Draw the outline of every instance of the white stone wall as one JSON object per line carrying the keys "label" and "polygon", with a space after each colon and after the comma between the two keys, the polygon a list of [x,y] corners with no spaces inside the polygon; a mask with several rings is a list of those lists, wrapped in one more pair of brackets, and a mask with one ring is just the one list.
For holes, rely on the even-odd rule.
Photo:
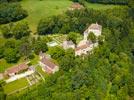
{"label": "white stone wall", "polygon": [[69,41],[64,41],[62,45],[63,48],[66,49],[72,48],[73,50],[75,48],[75,44],[70,45],[66,43]]}
{"label": "white stone wall", "polygon": [[89,29],[88,32],[84,32],[84,40],[87,40],[88,34],[91,32],[93,32],[96,37],[100,36],[101,35],[101,31],[99,30],[97,30]]}
{"label": "white stone wall", "polygon": [[79,51],[75,51],[75,56],[78,56],[76,55],[80,56],[81,54],[81,50],[77,50]]}
{"label": "white stone wall", "polygon": [[29,70],[25,72],[20,74],[15,75],[6,80],[6,83],[9,83],[14,81],[25,77],[30,75],[34,73],[34,71],[33,70]]}
{"label": "white stone wall", "polygon": [[15,73],[9,73],[8,75],[11,77],[15,75]]}
{"label": "white stone wall", "polygon": [[63,48],[66,49],[72,48],[73,50],[75,47],[75,45],[63,45]]}
{"label": "white stone wall", "polygon": [[[79,55],[77,56],[79,56],[83,54],[87,54],[88,52],[92,51],[93,47],[94,49],[94,44],[91,44],[90,46],[84,49],[81,49],[77,51],[75,51],[75,56]],[[95,47],[97,45],[96,43]]]}
{"label": "white stone wall", "polygon": [[93,29],[89,30],[89,32],[87,33],[93,32],[97,37],[101,35],[101,31],[99,30],[91,30]]}
{"label": "white stone wall", "polygon": [[54,70],[53,68],[53,73],[57,72],[58,70],[59,72],[59,67],[57,66],[55,66]]}

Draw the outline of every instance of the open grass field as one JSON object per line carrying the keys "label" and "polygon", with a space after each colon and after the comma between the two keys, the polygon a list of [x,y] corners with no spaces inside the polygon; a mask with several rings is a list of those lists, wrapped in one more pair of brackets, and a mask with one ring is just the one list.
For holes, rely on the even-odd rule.
{"label": "open grass field", "polygon": [[8,95],[6,96],[6,100],[15,100],[11,97],[15,96],[18,97],[24,95],[24,94],[29,92],[32,91],[39,93],[38,92],[37,90],[36,92],[37,86],[41,84],[41,82],[39,82],[37,83],[36,84],[29,87],[28,88],[18,92],[14,93],[10,95]]}
{"label": "open grass field", "polygon": [[8,94],[12,92],[20,89],[25,87],[29,85],[28,80],[27,82],[26,78],[22,78],[22,79],[17,80],[13,82],[7,84],[3,86],[4,90],[5,93]]}
{"label": "open grass field", "polygon": [[[46,18],[50,16],[62,14],[69,8],[72,3],[70,0],[22,0],[21,3],[22,7],[28,11],[28,14],[29,16],[23,20],[28,22],[30,27],[34,34],[35,31],[36,33],[37,26],[40,20],[41,19]],[[100,4],[86,3],[86,5],[88,8],[97,9],[95,10],[100,10],[111,9],[116,7],[120,7],[122,6],[108,5]]]}
{"label": "open grass field", "polygon": [[115,5],[103,4],[98,4],[90,3],[86,3],[86,6],[89,8],[97,10],[104,10],[116,8],[120,7],[124,7],[126,6]]}
{"label": "open grass field", "polygon": [[61,14],[68,9],[68,7],[73,3],[69,0],[22,0],[21,4],[23,8],[27,10],[29,15],[26,19],[23,20],[29,21],[28,22],[29,24],[31,29],[32,29],[33,32],[36,32],[36,30],[38,23],[40,20],[40,19],[49,17],[50,16]]}

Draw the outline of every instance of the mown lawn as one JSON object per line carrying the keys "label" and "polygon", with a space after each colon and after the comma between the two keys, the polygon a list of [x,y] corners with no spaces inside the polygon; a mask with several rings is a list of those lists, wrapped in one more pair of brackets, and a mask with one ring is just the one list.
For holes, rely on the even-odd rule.
{"label": "mown lawn", "polygon": [[38,72],[39,73],[45,78],[47,75],[42,69],[40,66],[37,66],[36,69]]}
{"label": "mown lawn", "polygon": [[126,7],[124,6],[114,5],[104,4],[100,4],[90,3],[86,3],[86,6],[89,8],[97,10],[104,10],[116,8],[121,7]]}
{"label": "mown lawn", "polygon": [[29,85],[27,80],[25,79],[27,78],[24,78],[17,80],[7,84],[3,86],[4,90],[5,93],[8,94],[12,92],[20,89],[25,87]]}
{"label": "mown lawn", "polygon": [[68,7],[73,3],[69,0],[22,0],[21,3],[22,7],[27,10],[29,15],[25,20],[28,21],[29,24],[31,29],[32,29],[33,32],[36,32],[36,30],[38,23],[40,20],[40,19],[49,17],[50,16],[61,14],[68,9]]}
{"label": "mown lawn", "polygon": [[34,65],[38,64],[39,60],[40,60],[38,55],[34,54],[34,58],[30,60],[30,64],[33,65]]}

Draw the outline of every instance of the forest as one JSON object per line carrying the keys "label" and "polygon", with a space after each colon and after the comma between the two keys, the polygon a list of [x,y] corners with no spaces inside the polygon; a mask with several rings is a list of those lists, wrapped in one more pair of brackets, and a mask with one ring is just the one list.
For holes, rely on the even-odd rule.
{"label": "forest", "polygon": [[11,3],[1,3],[0,6],[0,13],[1,11],[0,16],[0,24],[3,24],[16,21],[24,18],[27,16],[27,12],[21,8],[21,6],[17,3],[9,4]]}
{"label": "forest", "polygon": [[[82,34],[85,29],[92,23],[98,23],[103,26],[103,31],[102,33],[106,40],[99,42],[99,46],[91,53],[86,56],[78,57],[80,56],[75,56],[74,50],[72,49],[65,50],[59,47],[51,48],[50,53],[53,59],[59,62],[60,70],[54,74],[47,77],[45,82],[40,85],[36,86],[32,89],[29,89],[24,93],[17,95],[8,96],[4,94],[2,86],[3,82],[1,82],[0,87],[0,98],[3,100],[32,100],[34,97],[34,100],[133,100],[134,98],[134,1],[132,0],[71,0],[75,2],[80,2],[84,6],[83,2],[87,1],[87,2],[108,4],[123,5],[127,5],[127,7],[121,8],[117,8],[104,10],[96,10],[87,8],[78,10],[71,11],[67,10],[64,14],[54,16],[46,18],[40,20],[37,29],[37,33],[38,37],[36,38],[31,35],[32,32],[29,27],[28,23],[24,22],[13,23],[19,20],[23,19],[28,16],[27,10],[24,10],[18,2],[10,3],[15,1],[13,0],[1,0],[1,2],[6,1],[0,4],[0,17],[1,31],[3,38],[8,40],[0,45],[0,59],[4,58],[9,63],[16,63],[22,56],[26,59],[31,59],[34,57],[34,53],[38,55],[40,51],[47,52],[48,48],[46,44],[48,39],[40,37],[53,34],[61,34],[59,33],[70,35],[68,34],[72,33],[71,40],[76,42],[75,34],[80,33]],[[5,23],[9,24],[3,25]]]}
{"label": "forest", "polygon": [[[77,100],[81,99],[92,100],[105,100],[103,99],[110,100],[127,100],[128,98],[133,99],[134,92],[134,88],[133,83],[134,83],[133,70],[134,66],[133,62],[134,58],[133,49],[134,38],[133,23],[129,23],[133,20],[127,11],[131,9],[117,9],[113,11],[102,12],[90,10],[87,9],[83,11],[66,12],[66,16],[66,20],[58,21],[62,19],[61,17],[55,18],[55,17],[51,19],[47,22],[41,21],[38,28],[39,34],[44,35],[44,33],[48,34],[53,33],[57,33],[61,32],[67,33],[70,31],[81,32],[84,26],[87,22],[91,23],[96,21],[102,24],[105,28],[103,34],[105,35],[106,41],[97,48],[92,55],[88,55],[85,59],[82,59],[73,55],[68,50],[68,53],[62,54],[58,57],[61,69],[61,71],[52,76],[48,78],[47,82],[36,88],[36,92],[32,92],[35,98],[46,99],[46,100],[51,99],[61,100],[66,98],[66,100]],[[33,97],[26,94],[21,97],[29,99]],[[49,27],[43,25],[48,25],[49,22]],[[31,90],[30,93],[31,95]]]}
{"label": "forest", "polygon": [[118,5],[116,4],[123,5],[128,5],[128,2],[132,0],[73,0],[71,1],[77,2],[81,2],[85,1],[93,3],[97,3],[108,4],[113,4]]}

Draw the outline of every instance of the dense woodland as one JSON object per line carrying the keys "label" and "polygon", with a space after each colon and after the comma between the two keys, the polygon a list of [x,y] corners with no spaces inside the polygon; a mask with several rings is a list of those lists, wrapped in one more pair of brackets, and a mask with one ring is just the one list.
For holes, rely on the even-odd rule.
{"label": "dense woodland", "polygon": [[[64,31],[65,33],[69,31],[81,32],[86,22],[93,23],[91,22],[97,21],[102,24],[105,28],[104,29],[103,35],[105,35],[106,41],[97,48],[93,53],[93,54],[88,56],[83,59],[74,56],[71,52],[74,52],[70,50],[63,53],[63,49],[60,53],[57,52],[53,53],[56,57],[51,56],[58,61],[59,61],[60,67],[60,72],[57,73],[48,78],[46,83],[41,86],[37,87],[35,91],[31,91],[29,95],[26,94],[21,97],[25,99],[25,98],[29,99],[33,97],[33,96],[30,96],[31,92],[32,92],[34,96],[34,98],[41,99],[45,99],[47,100],[52,99],[61,100],[66,98],[66,100],[74,100],[85,99],[90,100],[88,99],[95,100],[104,100],[104,99],[108,100],[112,99],[113,100],[125,100],[129,98],[133,98],[134,92],[134,85],[133,87],[134,80],[133,73],[134,69],[133,59],[134,61],[133,54],[133,46],[134,40],[133,25],[131,17],[128,14],[128,9],[120,9],[120,14],[117,9],[116,11],[118,12],[108,11],[109,13],[100,12],[91,10],[78,11],[70,12],[66,12],[71,16],[66,16],[67,20],[75,19],[75,21],[68,21],[66,22],[69,27],[72,22],[73,24],[71,28],[63,28],[65,24],[61,25],[58,31],[51,30],[52,32],[59,32],[63,29],[69,29]],[[52,29],[56,29],[54,25],[51,24],[50,24],[48,29],[52,30],[51,25],[54,27]],[[51,33],[50,31],[44,30],[42,31],[45,33]],[[81,21],[81,19],[86,20],[83,23],[78,21]],[[87,16],[91,16],[91,18],[86,18],[86,15],[87,13]],[[54,22],[51,19],[49,23]],[[45,27],[45,29],[48,28],[45,25]],[[56,51],[60,51],[58,50],[58,47]],[[42,24],[47,25],[43,22],[45,24]],[[73,28],[76,27],[78,28]]]}
{"label": "dense woodland", "polygon": [[21,1],[23,0],[0,0],[0,2],[4,3],[3,2],[5,3],[6,2],[12,2]]}
{"label": "dense woodland", "polygon": [[10,3],[12,4],[8,3],[0,3],[0,24],[5,24],[11,22],[17,21],[26,17],[27,16],[27,12],[23,9],[22,8],[20,5],[21,4],[15,3]]}
{"label": "dense woodland", "polygon": [[[41,19],[38,25],[37,30],[38,35],[55,34],[63,33],[66,34],[70,34],[72,35],[67,37],[75,42],[76,40],[75,34],[80,33],[82,34],[85,29],[92,23],[96,23],[97,22],[103,26],[103,31],[102,33],[105,37],[105,41],[99,42],[99,47],[94,50],[92,54],[88,54],[87,56],[79,57],[75,57],[74,50],[71,49],[65,50],[59,47],[51,48],[50,53],[53,59],[54,59],[58,62],[60,67],[60,71],[46,78],[46,82],[38,86],[31,90],[27,90],[27,92],[23,94],[18,96],[14,95],[7,98],[7,99],[12,100],[32,100],[34,97],[34,100],[96,100],[133,100],[134,98],[134,2],[132,1],[128,2],[127,0],[85,0],[87,1],[96,3],[107,3],[122,4],[126,4],[129,6],[125,8],[118,8],[101,11],[97,10],[89,9],[85,8],[80,10],[68,11],[63,15],[54,16],[47,19]],[[39,54],[40,51],[47,52],[48,48],[46,44],[47,40],[46,38],[35,38],[30,35],[31,31],[26,22],[21,22],[17,23],[10,23],[1,27],[3,38],[9,39],[6,43],[0,46],[0,58],[3,58],[7,60],[7,62],[12,63],[17,62],[21,55],[28,59],[32,59],[34,54]],[[6,11],[7,13],[8,5],[4,10],[0,6],[0,21],[1,19],[6,21],[1,23],[13,22],[16,17],[10,18],[13,20],[7,20],[12,16],[7,16]],[[2,88],[0,86],[0,98],[5,99],[6,95],[2,92]],[[74,0],[72,1],[78,1]]]}
{"label": "dense woodland", "polygon": [[130,0],[73,0],[71,1],[77,2],[81,2],[85,1],[93,3],[97,3],[108,4],[116,4],[123,5],[127,5],[129,1],[132,1]]}

